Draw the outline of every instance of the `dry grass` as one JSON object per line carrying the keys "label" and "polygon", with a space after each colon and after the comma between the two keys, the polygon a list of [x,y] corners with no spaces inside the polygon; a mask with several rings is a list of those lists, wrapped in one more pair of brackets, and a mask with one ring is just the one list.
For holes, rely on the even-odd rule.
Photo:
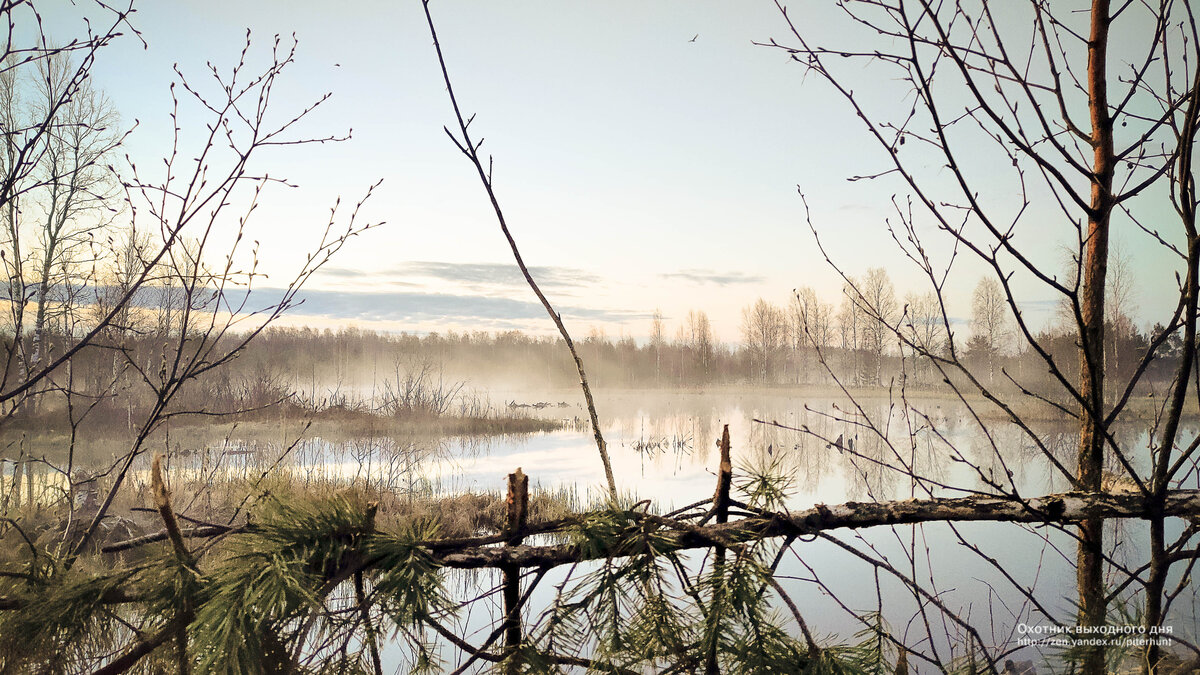
{"label": "dry grass", "polygon": [[[172,502],[185,527],[200,523],[242,523],[259,505],[276,499],[286,503],[318,499],[336,494],[362,504],[377,502],[376,526],[383,531],[396,531],[413,522],[436,522],[438,537],[455,538],[496,534],[502,532],[506,516],[505,496],[499,492],[470,492],[450,494],[405,494],[354,484],[341,484],[332,480],[321,481],[301,480],[286,473],[272,474],[261,480],[241,478],[198,482],[176,472],[168,471]],[[0,561],[28,558],[32,547],[53,552],[61,548],[61,543],[78,535],[90,520],[92,513],[82,509],[71,515],[64,497],[50,500],[24,503],[18,508],[9,508],[8,519],[0,528]],[[97,545],[109,544],[160,530],[163,526],[153,505],[150,488],[143,476],[134,476],[119,494],[95,541]],[[566,517],[581,509],[577,494],[569,489],[534,489],[530,491],[529,522],[549,521]]]}

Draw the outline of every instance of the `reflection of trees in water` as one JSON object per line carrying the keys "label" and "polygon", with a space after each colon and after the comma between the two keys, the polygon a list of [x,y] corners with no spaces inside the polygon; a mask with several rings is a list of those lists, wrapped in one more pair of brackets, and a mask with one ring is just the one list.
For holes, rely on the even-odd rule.
{"label": "reflection of trees in water", "polygon": [[[791,457],[792,475],[796,477],[798,488],[804,492],[811,493],[816,492],[820,482],[829,472],[832,466],[829,455],[823,442],[809,434],[791,431],[791,445],[783,444],[784,458]],[[807,409],[803,409],[796,415],[798,424],[793,428],[804,428],[813,426],[824,427],[824,418],[815,418]]]}
{"label": "reflection of trees in water", "polygon": [[[813,494],[824,480],[831,480],[840,470],[847,500],[883,500],[915,496],[952,496],[969,492],[1038,494],[1069,490],[1069,486],[1027,434],[1034,433],[1053,457],[1069,468],[1075,465],[1079,430],[1065,420],[1047,420],[1029,424],[1029,432],[1014,423],[988,421],[983,425],[960,405],[945,401],[918,405],[907,402],[867,404],[848,409],[833,403],[808,406],[781,419],[756,415],[760,422],[751,433],[752,446],[785,450],[783,467],[794,471],[799,489]],[[1111,427],[1117,447],[1130,449],[1126,456],[1140,472],[1149,467],[1149,434],[1146,424],[1132,422]],[[1105,475],[1118,487],[1125,472],[1110,451]],[[1187,487],[1200,485],[1200,460],[1186,478]],[[1195,439],[1199,427],[1194,423],[1186,428],[1185,439]]]}
{"label": "reflection of trees in water", "polygon": [[[1192,457],[1187,464],[1186,470],[1181,472],[1179,480],[1179,487],[1185,489],[1189,488],[1193,489],[1200,488],[1200,457]],[[1195,441],[1200,432],[1200,425],[1194,422],[1181,425],[1180,444],[1186,447]]]}
{"label": "reflection of trees in water", "polygon": [[[1053,471],[1051,465],[1022,429],[1014,424],[989,424],[985,433],[976,425],[966,425],[954,439],[958,447],[967,449],[966,457],[973,466],[1008,492],[1014,490],[1023,494],[1040,494],[1065,491],[1073,489],[1060,473]],[[1077,461],[1078,429],[1066,421],[1043,421],[1030,426],[1030,430],[1035,433],[1051,456],[1074,471]],[[1113,425],[1110,430],[1117,446],[1123,449],[1126,458],[1141,474],[1149,468],[1149,431],[1145,425],[1137,423]],[[1110,488],[1132,482],[1110,448],[1105,461],[1105,487]],[[971,482],[959,482],[982,490],[995,489],[977,472]]]}
{"label": "reflection of trees in water", "polygon": [[[884,498],[902,484],[895,475],[897,458],[904,458],[900,465],[911,466],[914,461],[922,468],[937,470],[937,463],[930,460],[928,451],[918,448],[906,448],[889,441],[888,430],[900,426],[895,412],[881,406],[879,414],[868,416],[859,410],[844,411],[832,403],[821,407],[805,406],[799,410],[773,417],[754,412],[750,418],[761,421],[751,426],[749,454],[758,461],[769,457],[778,464],[784,474],[795,478],[794,486],[804,493],[814,494],[829,480],[839,479],[847,499]],[[889,416],[883,425],[875,426],[881,415]]]}
{"label": "reflection of trees in water", "polygon": [[874,501],[887,500],[897,486],[897,474],[887,462],[891,453],[885,438],[872,434],[865,434],[860,437],[847,438],[843,447],[831,446],[828,451],[839,453],[846,482],[846,491],[848,499],[856,501],[867,499]]}
{"label": "reflection of trees in water", "polygon": [[755,425],[782,441],[777,447],[782,447],[790,460],[787,465],[799,479],[798,488],[809,493],[815,493],[822,482],[839,472],[847,499],[882,498],[896,486],[896,479],[887,463],[896,457],[896,450],[887,440],[886,431],[878,432],[860,410],[845,411],[833,403],[819,408],[807,405],[784,420],[772,419],[769,424]]}
{"label": "reflection of trees in water", "polygon": [[420,495],[451,488],[443,484],[438,475],[456,472],[445,470],[444,464],[476,458],[489,453],[493,440],[485,437],[380,436],[334,440],[317,437],[301,439],[291,444],[251,440],[230,440],[199,452],[176,455],[173,459],[173,468],[205,478],[204,483],[216,480],[251,480],[265,472],[279,468],[297,488],[334,487],[353,485],[403,495]]}
{"label": "reflection of trees in water", "polygon": [[[822,479],[828,473],[830,466],[825,453],[816,451],[818,444],[814,437],[797,430],[811,422],[822,424],[823,420],[812,420],[808,410],[804,409],[797,412],[786,413],[782,419],[772,419],[782,425],[751,424],[749,435],[749,447],[738,453],[746,465],[763,466],[768,462],[773,462],[779,469],[779,473],[790,478],[793,487],[804,493],[815,493]],[[749,415],[753,419],[762,419],[758,410]]]}
{"label": "reflection of trees in water", "polygon": [[712,465],[711,459],[716,456],[714,450],[719,441],[720,433],[719,418],[711,408],[708,412],[691,416],[694,443],[693,460],[706,466]]}
{"label": "reflection of trees in water", "polygon": [[[977,419],[958,402],[946,400],[904,401],[862,401],[857,407],[840,406],[832,401],[813,402],[785,414],[769,407],[744,413],[746,419],[759,420],[749,427],[748,448],[734,448],[734,456],[747,461],[771,458],[793,481],[793,488],[811,496],[820,490],[827,501],[830,481],[840,485],[846,500],[890,500],[912,496],[959,496],[976,492],[991,494],[1045,494],[1073,489],[1030,438],[1031,431],[1058,462],[1074,471],[1080,431],[1068,420],[1038,420],[1026,423],[1026,429],[1002,419]],[[1112,425],[1111,432],[1117,447],[1128,448],[1127,458],[1140,473],[1150,467],[1150,431],[1144,421]],[[1133,484],[1111,452],[1104,472],[1109,485]],[[1200,459],[1179,485],[1183,488],[1200,488]],[[1191,443],[1200,430],[1200,424],[1184,425],[1183,444]]]}
{"label": "reflection of trees in water", "polygon": [[443,484],[441,475],[447,473],[454,474],[460,471],[433,471],[435,466],[443,468],[445,464],[476,458],[487,453],[492,445],[487,437],[459,437],[445,438],[389,436],[355,439],[338,443],[322,442],[323,448],[315,446],[316,454],[312,461],[300,461],[302,469],[308,472],[322,472],[348,483],[409,496],[427,494],[454,487]]}
{"label": "reflection of trees in water", "polygon": [[715,433],[716,419],[715,415],[673,414],[650,416],[639,411],[635,417],[620,419],[613,425],[613,433],[623,439],[621,443],[639,455],[644,470],[648,461],[660,466],[663,460],[673,462],[676,472],[682,465],[708,461],[712,439]]}
{"label": "reflection of trees in water", "polygon": [[[983,426],[960,405],[947,401],[918,404],[884,401],[845,409],[833,402],[804,406],[801,410],[774,417],[756,412],[749,417],[762,421],[751,426],[749,452],[769,453],[796,477],[796,488],[813,494],[824,481],[841,479],[847,500],[882,500],[916,496],[954,496],[970,491],[1040,493],[1070,489],[1018,425],[991,421]],[[1061,421],[1044,421],[1032,428],[1054,457],[1067,466],[1074,465],[1078,430]],[[1148,447],[1147,431],[1142,425],[1131,424],[1114,427],[1115,441],[1122,447]],[[1200,467],[1192,474],[1192,481],[1200,480]]]}
{"label": "reflection of trees in water", "polygon": [[[1112,560],[1128,569],[1136,569],[1145,563],[1145,551],[1143,542],[1149,541],[1149,528],[1145,521],[1129,519],[1114,519],[1105,521],[1106,536],[1119,543],[1110,554]],[[1153,438],[1153,431],[1144,424],[1130,423],[1117,425],[1110,428],[1118,447],[1140,476],[1148,476],[1151,472],[1151,444],[1160,442]],[[1102,477],[1104,489],[1118,493],[1137,492],[1139,488],[1120,464],[1112,450],[1108,449],[1105,459],[1105,469]],[[1200,489],[1200,460],[1193,458],[1190,470],[1181,472],[1179,477],[1171,486],[1176,489]],[[1181,424],[1178,440],[1180,447],[1186,447],[1196,440],[1198,428],[1195,422]],[[1064,446],[1069,439],[1070,430],[1063,430]],[[1200,622],[1194,613],[1190,620],[1193,626]],[[1195,521],[1189,521],[1189,526],[1194,526]]]}
{"label": "reflection of trees in water", "polygon": [[983,430],[973,430],[967,427],[958,435],[962,440],[954,445],[963,455],[952,460],[963,467],[962,476],[954,482],[962,487],[988,492],[993,491],[996,484],[1023,492],[1033,485],[1025,485],[1031,480],[1044,479],[1048,477],[1044,471],[1038,476],[1038,471],[1031,470],[1033,457],[1026,449],[1025,436],[1020,430],[1002,425],[995,425]]}

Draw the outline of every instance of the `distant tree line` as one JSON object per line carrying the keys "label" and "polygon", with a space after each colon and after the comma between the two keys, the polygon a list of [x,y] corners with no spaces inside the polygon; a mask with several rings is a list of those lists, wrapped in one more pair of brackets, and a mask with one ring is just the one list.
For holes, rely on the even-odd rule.
{"label": "distant tree line", "polygon": [[[870,387],[898,384],[926,388],[944,385],[943,377],[911,345],[920,345],[931,353],[948,353],[952,339],[963,357],[994,386],[1005,387],[1014,378],[1044,394],[1054,393],[1055,379],[1040,373],[1039,356],[1020,344],[1010,307],[998,282],[985,276],[974,289],[969,318],[956,325],[948,322],[935,293],[898,295],[886,271],[875,267],[845,286],[838,305],[820,298],[810,286],[797,289],[785,305],[759,298],[742,308],[739,343],[718,342],[707,313],[695,308],[674,324],[656,310],[646,341],[593,328],[577,345],[597,387],[693,387],[711,385],[782,386],[810,385]],[[574,386],[578,377],[557,336],[539,336],[516,331],[389,333],[346,327],[335,330],[273,326],[239,349],[236,368],[215,370],[193,379],[175,398],[180,409],[214,411],[253,409],[289,398],[310,408],[375,400],[393,383],[418,368],[473,388],[505,389]],[[110,348],[82,354],[72,362],[73,392],[87,397],[99,418],[132,420],[155,399],[153,393],[133,373],[158,371],[165,345],[188,337],[179,335],[178,317],[207,312],[206,298],[191,293],[183,307],[180,293],[165,285],[147,288],[105,335]],[[1128,314],[1129,292],[1108,302],[1106,367],[1114,376],[1127,377],[1140,365],[1137,356],[1163,328],[1140,331]],[[56,303],[50,320],[22,335],[22,353],[59,354],[71,344],[73,327],[86,325],[87,314],[104,311],[104,293],[93,291],[87,304]],[[1039,343],[1067,370],[1077,367],[1071,356],[1077,349],[1068,308],[1063,307],[1039,334]],[[1168,336],[1161,358],[1147,366],[1146,388],[1170,374],[1183,347],[1178,333]],[[232,331],[221,338],[231,346],[243,341]],[[904,344],[889,326],[900,326],[908,339]],[[124,247],[136,251],[137,241],[131,237]],[[41,405],[52,405],[56,397],[46,397]]]}
{"label": "distant tree line", "polygon": [[[782,306],[760,298],[743,308],[739,343],[722,343],[715,338],[707,313],[694,309],[674,325],[656,311],[648,341],[622,335],[615,338],[594,327],[578,344],[598,386],[625,387],[732,385],[843,385],[851,387],[883,386],[893,382],[920,387],[937,386],[942,380],[925,360],[912,353],[878,318],[903,327],[912,342],[936,353],[949,350],[950,340],[994,385],[1003,386],[1010,376],[1036,383],[1039,357],[1020,347],[1009,307],[997,282],[984,277],[974,290],[969,318],[958,325],[947,325],[936,295],[907,293],[901,301],[885,271],[876,267],[863,275],[854,288],[847,286],[838,305],[820,299],[812,288],[801,288]],[[261,405],[290,392],[312,402],[347,396],[370,398],[405,369],[433,366],[449,377],[474,387],[511,388],[572,386],[577,375],[557,336],[537,336],[514,330],[391,334],[350,327],[335,330],[275,326],[241,351],[238,368],[198,379],[188,405]],[[1107,368],[1123,377],[1139,365],[1135,356],[1161,328],[1140,332],[1119,301],[1109,305]],[[160,354],[169,308],[142,307],[129,324],[144,329],[129,331],[120,347],[149,369]],[[93,395],[115,397],[111,362],[101,355],[79,360],[74,368],[81,387],[94,382]],[[1075,339],[1057,318],[1044,327],[1039,340],[1066,369],[1072,368]],[[1181,337],[1170,336],[1163,358],[1149,366],[1150,383],[1173,368],[1173,357],[1182,351]],[[39,337],[52,352],[63,336],[52,333]]]}
{"label": "distant tree line", "polygon": [[[1012,311],[1001,285],[992,277],[982,277],[972,293],[970,315],[961,324],[944,318],[950,315],[938,294],[909,292],[900,299],[885,269],[874,268],[844,284],[839,304],[823,301],[810,286],[796,290],[787,304],[779,306],[761,298],[742,309],[741,346],[728,352],[742,367],[732,380],[768,384],[831,383],[836,372],[839,384],[856,387],[882,386],[897,382],[919,386],[937,385],[942,380],[922,354],[948,354],[952,346],[993,385],[1002,386],[1016,376],[1027,386],[1055,387],[1054,377],[1039,378],[1041,359],[1018,334]],[[1105,320],[1108,336],[1106,367],[1113,376],[1126,378],[1132,374],[1150,340],[1164,332],[1160,325],[1143,334],[1129,315],[1132,298],[1126,261],[1114,265],[1116,281],[1111,287]],[[1078,348],[1070,307],[1064,304],[1041,330],[1037,341],[1068,371],[1077,366],[1071,356]],[[1171,335],[1165,357],[1146,366],[1151,380],[1168,376],[1182,347],[1179,336]]]}

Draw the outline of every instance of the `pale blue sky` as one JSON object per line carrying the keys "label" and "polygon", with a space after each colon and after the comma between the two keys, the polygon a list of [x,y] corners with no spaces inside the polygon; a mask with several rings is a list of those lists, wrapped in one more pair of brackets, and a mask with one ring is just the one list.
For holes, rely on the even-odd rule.
{"label": "pale blue sky", "polygon": [[[496,160],[495,186],[526,259],[547,277],[547,290],[579,336],[598,325],[610,335],[646,336],[652,311],[661,307],[672,330],[691,308],[705,309],[722,339],[736,340],[741,307],[761,296],[783,304],[797,286],[810,285],[834,301],[841,283],[816,250],[795,187],[803,186],[825,242],[849,274],[887,265],[899,293],[925,289],[911,265],[905,265],[883,226],[896,183],[846,182],[845,177],[884,168],[883,155],[867,140],[847,106],[780,52],[751,43],[786,36],[786,26],[771,1],[603,2],[436,0],[432,7],[457,91]],[[298,319],[410,331],[520,328],[548,334],[554,327],[529,305],[534,299],[507,267],[512,260],[470,167],[440,130],[452,120],[419,1],[309,2],[145,2],[134,17],[150,48],[126,39],[102,55],[94,81],[111,96],[127,122],[141,122],[127,149],[143,171],[154,165],[170,141],[168,86],[174,62],[204,87],[204,63],[227,68],[236,61],[248,27],[255,34],[250,60],[261,65],[275,33],[299,37],[298,56],[275,103],[282,116],[327,91],[334,95],[302,128],[315,136],[354,130],[350,142],[264,152],[259,166],[302,185],[301,191],[274,190],[255,217],[253,237],[262,241],[269,286],[297,267],[321,230],[335,196],[354,201],[378,178],[385,181],[363,215],[388,224],[352,242],[310,286],[320,293]],[[1117,233],[1136,258],[1143,323],[1166,313],[1170,266],[1131,236]],[[965,318],[978,272],[963,266],[950,293],[951,311]],[[1049,265],[1060,259],[1054,234],[1025,233]],[[903,89],[885,80],[863,90],[875,102],[890,102]],[[819,35],[826,19],[807,2],[800,23]],[[1028,288],[1029,311],[1043,310],[1049,295]],[[339,302],[339,293],[363,293]]]}

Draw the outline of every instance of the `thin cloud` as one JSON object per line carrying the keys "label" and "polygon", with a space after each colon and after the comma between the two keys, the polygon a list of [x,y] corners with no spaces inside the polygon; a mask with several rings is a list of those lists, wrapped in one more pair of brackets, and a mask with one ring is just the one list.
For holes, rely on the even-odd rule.
{"label": "thin cloud", "polygon": [[[322,270],[321,275],[347,281],[355,281],[367,284],[383,284],[428,287],[432,285],[413,280],[426,279],[438,282],[459,284],[475,289],[487,287],[502,289],[524,287],[526,282],[515,264],[499,263],[456,263],[429,261],[408,261],[385,271],[370,271],[345,268],[331,268]],[[529,269],[536,282],[543,288],[569,288],[593,285],[601,281],[599,276],[577,268],[558,266],[534,266]]]}
{"label": "thin cloud", "polygon": [[[320,317],[332,320],[411,322],[434,322],[441,321],[467,323],[474,321],[493,323],[500,321],[524,321],[548,318],[540,303],[507,298],[437,293],[371,291],[359,292],[320,290],[304,290],[297,296],[303,303],[292,308],[294,313]],[[556,307],[564,317],[596,322],[643,320],[650,317],[649,313],[574,306]],[[277,302],[282,296],[282,289],[256,289],[246,307],[262,307]],[[242,299],[235,293],[226,295],[225,302],[235,305]]]}
{"label": "thin cloud", "polygon": [[1038,300],[1019,300],[1018,303],[1022,312],[1027,314],[1050,313],[1056,312],[1062,301],[1056,299],[1040,299]]}
{"label": "thin cloud", "polygon": [[[455,263],[414,261],[406,263],[399,268],[400,272],[407,275],[415,275],[470,284],[488,284],[502,286],[524,286],[526,282],[519,270],[514,264],[476,263]],[[528,268],[538,285],[549,287],[581,286],[600,282],[600,277],[576,268],[556,266],[536,266]]]}
{"label": "thin cloud", "polygon": [[744,284],[755,284],[764,282],[766,277],[759,275],[753,275],[737,272],[718,272],[696,269],[685,269],[677,272],[658,275],[665,279],[678,279],[697,284],[711,284],[721,286]]}
{"label": "thin cloud", "polygon": [[369,274],[361,270],[348,268],[342,268],[327,266],[320,270],[319,275],[329,277],[355,279],[364,277]]}

